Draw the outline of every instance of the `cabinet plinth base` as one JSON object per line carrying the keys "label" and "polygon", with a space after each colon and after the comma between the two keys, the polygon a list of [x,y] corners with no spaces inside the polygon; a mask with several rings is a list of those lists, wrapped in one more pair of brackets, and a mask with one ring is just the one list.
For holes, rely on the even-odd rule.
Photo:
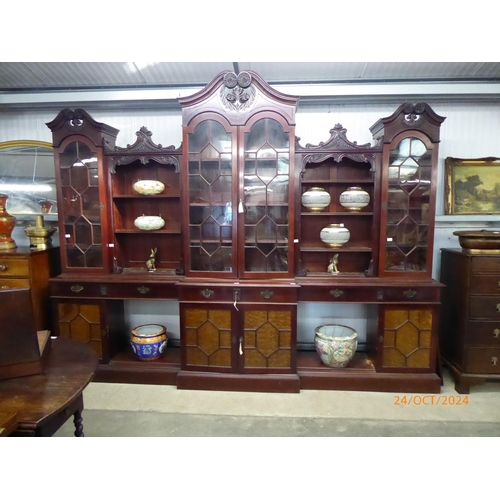
{"label": "cabinet plinth base", "polygon": [[367,353],[357,352],[352,360],[346,368],[331,368],[324,365],[315,352],[306,352],[298,352],[297,363],[297,371],[300,378],[301,390],[333,390],[356,391],[389,392],[414,393],[440,393],[442,383],[441,379],[437,373],[381,373],[376,371]]}
{"label": "cabinet plinth base", "polygon": [[470,387],[477,385],[481,385],[488,381],[500,381],[500,374],[481,374],[463,373],[460,369],[444,358],[442,358],[443,363],[448,367],[449,371],[455,382],[455,389],[458,394],[470,394]]}
{"label": "cabinet plinth base", "polygon": [[256,392],[295,393],[300,393],[300,380],[297,374],[267,374],[263,375],[243,374],[229,374],[223,373],[187,371],[179,371],[177,378],[177,389],[204,390],[210,390]]}
{"label": "cabinet plinth base", "polygon": [[122,383],[139,384],[166,385],[176,385],[177,381],[177,374],[180,369],[180,348],[168,348],[162,357],[153,361],[142,361],[138,359],[131,349],[121,352],[111,360],[110,364],[100,364],[93,378],[94,382]]}
{"label": "cabinet plinth base", "polygon": [[[438,374],[430,373],[377,373],[367,353],[358,352],[347,368],[339,369],[330,368],[322,364],[315,351],[299,351],[297,357],[297,374],[239,374],[180,370],[180,349],[176,347],[169,347],[160,359],[149,362],[138,360],[131,350],[121,352],[107,364],[100,364],[94,377],[93,382],[123,383],[161,385],[173,385],[179,389],[198,390],[215,390],[245,392],[298,393],[302,390],[331,390],[418,393],[440,393],[442,382]],[[475,383],[482,383],[476,375],[468,378]]]}

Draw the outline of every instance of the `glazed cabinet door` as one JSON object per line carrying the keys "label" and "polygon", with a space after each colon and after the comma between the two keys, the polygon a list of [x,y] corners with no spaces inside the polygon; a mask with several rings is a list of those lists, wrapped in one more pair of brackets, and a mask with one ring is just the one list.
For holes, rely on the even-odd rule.
{"label": "glazed cabinet door", "polygon": [[118,130],[102,123],[96,122],[88,113],[81,109],[72,110],[64,109],[47,125],[51,130],[53,139],[59,222],[62,273],[108,273],[111,269],[111,216],[109,212],[108,195],[109,180],[103,152],[103,145],[114,146]]}
{"label": "glazed cabinet door", "polygon": [[383,190],[382,195],[381,227],[382,263],[381,275],[390,276],[403,273],[419,274],[427,277],[431,277],[432,261],[433,224],[435,212],[435,191],[437,152],[433,145],[423,134],[414,131],[397,137],[384,153],[384,167],[382,175]]}
{"label": "glazed cabinet door", "polygon": [[427,279],[432,278],[432,266],[436,201],[437,167],[440,127],[445,118],[437,115],[427,103],[407,103],[400,106],[391,116],[381,119],[370,128],[375,138],[383,143],[383,152],[381,185],[380,244],[379,277]]}
{"label": "glazed cabinet door", "polygon": [[276,115],[256,115],[244,129],[240,130],[240,143],[243,156],[240,161],[241,190],[239,198],[238,211],[241,215],[238,232],[240,236],[238,249],[240,257],[239,268],[241,277],[250,278],[284,278],[293,276],[294,249],[293,238],[293,226],[294,214],[293,191],[294,128],[288,125],[285,120]]}
{"label": "glazed cabinet door", "polygon": [[88,272],[108,272],[109,252],[104,233],[107,229],[107,219],[103,211],[106,204],[106,192],[103,185],[99,180],[105,178],[102,153],[83,137],[75,140],[70,138],[64,142],[56,153],[56,172],[59,187],[58,204],[60,216],[61,258],[63,271],[70,272],[81,270]]}
{"label": "glazed cabinet door", "polygon": [[191,276],[232,277],[236,276],[236,213],[235,209],[237,184],[236,180],[236,130],[222,118],[202,116],[194,121],[184,133],[184,141],[187,145],[187,167],[184,172],[184,182],[185,188],[183,204],[186,208],[187,230],[185,241],[186,275]]}

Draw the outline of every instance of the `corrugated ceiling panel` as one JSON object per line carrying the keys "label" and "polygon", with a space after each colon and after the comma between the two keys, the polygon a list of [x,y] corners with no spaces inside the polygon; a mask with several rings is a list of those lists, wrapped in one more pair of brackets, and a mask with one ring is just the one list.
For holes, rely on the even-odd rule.
{"label": "corrugated ceiling panel", "polygon": [[479,77],[498,77],[500,74],[500,62],[490,62],[486,63],[478,63],[478,68],[474,76]]}
{"label": "corrugated ceiling panel", "polygon": [[53,87],[82,86],[82,87],[95,86],[124,85],[144,84],[145,82],[140,73],[130,66],[130,63],[112,62],[60,62],[44,63],[30,62],[24,64],[44,81],[46,86]]}
{"label": "corrugated ceiling panel", "polygon": [[[197,85],[209,83],[220,71],[235,69],[232,62],[99,62],[0,62],[0,89],[32,89],[48,87],[59,88],[82,88],[97,87],[118,88],[122,86],[174,85]],[[500,79],[500,62],[237,62],[239,72],[247,69],[255,71],[269,83],[318,82],[330,82],[343,81],[358,82],[379,80],[422,81],[440,79]]]}
{"label": "corrugated ceiling panel", "polygon": [[217,74],[225,70],[233,70],[233,63],[229,62],[156,62],[144,63],[134,62],[138,69],[144,77],[148,84],[170,84],[174,85],[189,84],[206,84],[212,80]]}
{"label": "corrugated ceiling panel", "polygon": [[298,62],[294,63],[280,62],[240,62],[238,64],[240,71],[247,69],[254,71],[267,81],[272,82],[328,81],[333,80],[343,80],[358,79],[365,63],[361,62]]}
{"label": "corrugated ceiling panel", "polygon": [[5,62],[0,64],[0,88],[11,88],[34,87],[44,86],[44,81],[32,72],[28,68],[24,63],[16,62]]}

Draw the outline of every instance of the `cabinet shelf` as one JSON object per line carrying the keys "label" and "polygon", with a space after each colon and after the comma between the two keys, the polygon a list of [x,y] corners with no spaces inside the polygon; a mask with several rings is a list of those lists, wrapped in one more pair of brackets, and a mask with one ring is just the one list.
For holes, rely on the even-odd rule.
{"label": "cabinet shelf", "polygon": [[354,184],[352,185],[361,184],[374,184],[374,179],[360,179],[354,178],[352,179],[333,179],[311,180],[302,180],[301,183],[303,185],[307,184],[308,185],[312,185],[321,184],[325,185],[332,184]]}
{"label": "cabinet shelf", "polygon": [[343,252],[357,252],[370,253],[372,252],[372,248],[368,246],[344,246],[336,248],[332,247],[320,246],[305,246],[300,248],[301,252]]}
{"label": "cabinet shelf", "polygon": [[327,217],[334,216],[373,216],[373,212],[352,212],[342,211],[340,212],[301,212],[302,217],[303,216],[312,216],[316,217],[321,216],[329,216]]}
{"label": "cabinet shelf", "polygon": [[130,194],[115,194],[113,195],[113,199],[142,199],[149,200],[151,201],[155,199],[168,198],[180,198],[180,194],[176,193],[178,194],[166,194],[148,195],[144,195],[136,194],[138,195]]}
{"label": "cabinet shelf", "polygon": [[181,230],[159,230],[147,231],[136,229],[115,229],[115,234],[168,234],[172,234],[179,235],[181,234]]}

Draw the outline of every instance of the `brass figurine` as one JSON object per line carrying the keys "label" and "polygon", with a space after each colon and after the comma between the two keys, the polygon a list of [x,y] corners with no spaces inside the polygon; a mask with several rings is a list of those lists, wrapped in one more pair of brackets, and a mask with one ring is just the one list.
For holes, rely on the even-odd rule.
{"label": "brass figurine", "polygon": [[146,267],[149,272],[154,272],[156,271],[155,262],[155,257],[157,250],[157,248],[153,249],[151,249],[151,254],[149,258],[146,262]]}
{"label": "brass figurine", "polygon": [[338,266],[337,268],[338,262],[339,254],[335,254],[330,260],[330,262],[328,266],[328,273],[333,274],[339,274]]}

